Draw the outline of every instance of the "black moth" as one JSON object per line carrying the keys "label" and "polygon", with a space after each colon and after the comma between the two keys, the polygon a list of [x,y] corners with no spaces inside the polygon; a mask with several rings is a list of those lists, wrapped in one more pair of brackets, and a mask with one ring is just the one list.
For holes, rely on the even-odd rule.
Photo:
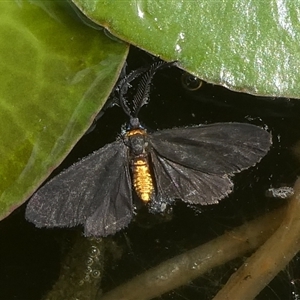
{"label": "black moth", "polygon": [[[85,236],[106,236],[115,233],[129,224],[134,215],[133,194],[133,189],[141,200],[148,202],[157,210],[163,210],[164,205],[174,199],[181,199],[187,203],[204,205],[217,203],[231,192],[233,185],[230,176],[257,163],[269,150],[271,143],[271,135],[263,129],[254,125],[239,123],[220,123],[191,127],[167,129],[148,134],[140,124],[137,116],[141,107],[148,102],[151,78],[158,69],[173,64],[169,63],[158,62],[153,64],[147,69],[140,69],[132,72],[121,80],[116,89],[119,94],[118,103],[129,117],[128,129],[115,142],[108,144],[70,167],[51,180],[35,193],[27,205],[26,218],[38,227],[69,227],[83,224]],[[130,103],[124,97],[132,80],[142,75],[135,97]]]}

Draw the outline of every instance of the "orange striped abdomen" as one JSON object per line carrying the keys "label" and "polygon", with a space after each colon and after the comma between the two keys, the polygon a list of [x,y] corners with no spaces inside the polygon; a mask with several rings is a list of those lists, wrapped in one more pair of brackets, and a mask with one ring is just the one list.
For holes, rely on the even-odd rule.
{"label": "orange striped abdomen", "polygon": [[136,157],[133,162],[132,164],[133,170],[133,185],[136,192],[138,196],[142,201],[146,202],[150,201],[154,191],[154,189],[152,177],[150,171],[149,164],[147,158],[143,157]]}

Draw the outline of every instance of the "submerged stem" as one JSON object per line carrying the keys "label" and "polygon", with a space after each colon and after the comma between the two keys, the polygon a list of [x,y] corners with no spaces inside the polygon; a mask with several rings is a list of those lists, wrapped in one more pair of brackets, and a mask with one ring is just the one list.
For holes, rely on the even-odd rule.
{"label": "submerged stem", "polygon": [[300,249],[300,179],[298,179],[295,184],[294,189],[295,191],[294,196],[292,196],[283,220],[280,226],[272,236],[249,258],[245,262],[236,273],[234,273],[221,291],[216,296],[213,300],[224,300],[228,299],[233,300],[250,300],[255,298],[259,293],[289,262],[297,253]]}
{"label": "submerged stem", "polygon": [[[235,258],[243,255],[257,248],[265,242],[274,232],[278,227],[282,221],[282,217],[285,212],[285,208],[280,208],[264,215],[255,220],[248,222],[237,228],[207,243],[169,260],[136,277],[130,281],[101,296],[99,299],[104,300],[141,300],[152,299],[189,282],[204,273]],[[237,297],[232,299],[246,299]]]}

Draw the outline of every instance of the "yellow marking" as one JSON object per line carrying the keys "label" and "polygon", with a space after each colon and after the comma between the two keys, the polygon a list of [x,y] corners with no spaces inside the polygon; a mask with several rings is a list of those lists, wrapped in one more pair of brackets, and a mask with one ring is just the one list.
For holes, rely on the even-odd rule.
{"label": "yellow marking", "polygon": [[138,196],[142,201],[146,202],[150,201],[153,194],[154,189],[153,182],[150,171],[148,162],[146,158],[137,158],[133,163],[133,185]]}
{"label": "yellow marking", "polygon": [[126,133],[127,137],[129,137],[137,134],[144,135],[146,134],[145,130],[141,129],[135,129],[131,130]]}

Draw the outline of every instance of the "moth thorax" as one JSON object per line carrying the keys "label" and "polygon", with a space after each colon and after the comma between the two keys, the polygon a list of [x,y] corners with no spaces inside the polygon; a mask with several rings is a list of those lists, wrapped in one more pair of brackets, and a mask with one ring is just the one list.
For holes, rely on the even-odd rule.
{"label": "moth thorax", "polygon": [[133,172],[133,185],[136,192],[138,196],[142,201],[146,202],[150,201],[153,194],[154,189],[152,177],[151,175],[148,161],[146,157],[136,157],[133,162],[132,166]]}

